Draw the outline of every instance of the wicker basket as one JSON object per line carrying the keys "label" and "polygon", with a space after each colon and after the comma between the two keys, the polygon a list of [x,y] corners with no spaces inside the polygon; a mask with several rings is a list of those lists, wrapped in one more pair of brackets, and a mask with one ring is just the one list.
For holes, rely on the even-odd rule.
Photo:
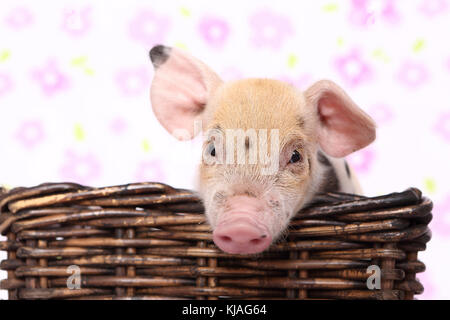
{"label": "wicker basket", "polygon": [[[0,192],[0,232],[7,237],[7,241],[0,242],[0,250],[7,250],[7,259],[2,261],[0,266],[9,276],[1,282],[0,288],[8,290],[10,299],[218,299],[222,298],[259,299],[410,299],[424,291],[415,274],[424,271],[425,265],[417,259],[417,252],[424,250],[431,234],[427,226],[431,219],[432,204],[417,188],[373,198],[337,193],[330,193],[319,196],[315,204],[301,211],[291,223],[288,236],[261,255],[244,256],[225,254],[215,247],[198,198],[192,191],[175,189],[161,183],[141,183],[101,188],[92,188],[70,183],[50,183],[31,188],[21,188]],[[381,289],[368,289],[366,282],[370,274],[366,270],[371,264],[381,267]],[[67,285],[74,264],[80,273],[81,288],[70,289]]]}

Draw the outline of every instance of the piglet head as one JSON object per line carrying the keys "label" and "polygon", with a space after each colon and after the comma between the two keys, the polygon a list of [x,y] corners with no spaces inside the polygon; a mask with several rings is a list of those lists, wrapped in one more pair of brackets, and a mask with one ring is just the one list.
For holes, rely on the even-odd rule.
{"label": "piglet head", "polygon": [[320,189],[324,181],[317,154],[319,149],[333,157],[343,157],[371,143],[375,137],[375,124],[334,82],[324,80],[317,82],[304,92],[280,81],[265,79],[247,79],[224,83],[217,74],[203,63],[179,49],[156,45],[149,53],[155,68],[155,73],[150,92],[151,103],[156,117],[169,132],[180,139],[191,139],[195,133],[195,127],[200,127],[204,138],[198,190],[204,202],[206,216],[213,230],[213,239],[216,245],[225,252],[237,254],[248,254],[259,253],[267,249],[274,240],[282,237],[291,219]]}

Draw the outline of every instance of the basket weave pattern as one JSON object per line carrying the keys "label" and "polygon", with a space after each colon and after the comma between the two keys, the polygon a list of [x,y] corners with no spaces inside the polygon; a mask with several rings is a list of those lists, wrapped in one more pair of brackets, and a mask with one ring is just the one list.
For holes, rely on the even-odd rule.
{"label": "basket weave pattern", "polygon": [[[8,290],[9,299],[218,299],[224,298],[259,299],[411,299],[424,290],[415,274],[424,271],[425,265],[417,259],[418,251],[424,250],[432,235],[427,226],[431,219],[432,202],[415,189],[373,198],[337,193],[330,193],[319,196],[315,204],[300,211],[290,225],[288,236],[274,244],[263,254],[247,256],[225,254],[214,246],[210,229],[205,220],[201,203],[195,193],[188,190],[175,189],[161,183],[140,183],[102,188],[92,188],[70,183],[49,183],[30,188],[17,188],[7,192],[0,190],[0,233],[7,236],[7,240],[0,243],[0,250],[7,251],[7,259],[1,262],[0,268],[7,271],[8,278],[1,282],[0,288]],[[366,283],[368,277],[367,268],[372,265],[381,267],[381,289],[369,290]],[[68,279],[72,274],[68,266],[79,266],[82,287],[73,290],[67,286]]]}

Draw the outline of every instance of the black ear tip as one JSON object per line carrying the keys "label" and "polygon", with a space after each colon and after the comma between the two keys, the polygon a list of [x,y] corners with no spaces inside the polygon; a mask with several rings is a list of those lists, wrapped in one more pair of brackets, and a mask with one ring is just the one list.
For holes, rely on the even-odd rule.
{"label": "black ear tip", "polygon": [[150,50],[149,55],[152,62],[154,62],[160,56],[164,54],[164,52],[165,46],[161,45],[156,45]]}
{"label": "black ear tip", "polygon": [[156,45],[151,49],[149,53],[150,59],[155,67],[158,67],[164,63],[168,58],[169,57],[171,48],[163,45]]}

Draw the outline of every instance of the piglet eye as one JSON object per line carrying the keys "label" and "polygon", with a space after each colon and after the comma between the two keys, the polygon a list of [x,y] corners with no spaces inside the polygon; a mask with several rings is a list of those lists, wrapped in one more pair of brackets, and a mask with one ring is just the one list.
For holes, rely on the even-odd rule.
{"label": "piglet eye", "polygon": [[296,150],[294,150],[291,156],[289,163],[294,163],[299,162],[302,158],[301,154]]}
{"label": "piglet eye", "polygon": [[212,157],[215,157],[216,153],[215,151],[215,147],[213,143],[212,142],[209,146],[209,152]]}

